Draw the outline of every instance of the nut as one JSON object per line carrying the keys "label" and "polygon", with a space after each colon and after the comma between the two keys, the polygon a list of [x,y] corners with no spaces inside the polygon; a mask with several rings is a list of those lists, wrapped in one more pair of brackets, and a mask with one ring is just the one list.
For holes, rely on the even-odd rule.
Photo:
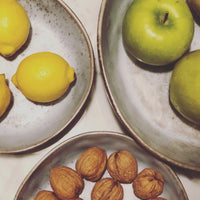
{"label": "nut", "polygon": [[96,183],[93,188],[91,195],[91,200],[122,200],[123,198],[123,189],[121,185],[118,181],[114,181],[114,179],[110,178],[104,178],[96,182]]}
{"label": "nut", "polygon": [[121,151],[113,153],[110,156],[107,163],[107,169],[111,177],[118,181],[122,183],[131,183],[137,175],[138,171],[138,166],[137,161],[133,155],[129,152],[125,150],[121,150]]}
{"label": "nut", "polygon": [[161,194],[163,191],[164,184],[164,180],[161,174],[155,170],[150,168],[146,168],[140,172],[134,180],[132,185],[133,187],[134,192],[137,197],[143,199],[147,199],[154,198]]}
{"label": "nut", "polygon": [[34,199],[35,200],[48,200],[46,199],[51,200],[58,200],[58,199],[53,192],[45,190],[41,190],[43,191],[39,191]]}
{"label": "nut", "polygon": [[107,156],[106,151],[98,147],[94,147],[90,148],[83,153],[81,155],[78,159],[75,166],[76,167],[76,171],[84,178],[87,180],[95,182],[93,181],[95,181],[99,180],[102,176],[106,169],[107,160]]}
{"label": "nut", "polygon": [[84,187],[84,183],[81,177],[77,172],[72,169],[68,167],[62,166],[61,166],[51,170],[50,177],[50,183],[56,195],[62,200],[69,200],[78,198],[80,194],[81,194]]}
{"label": "nut", "polygon": [[158,197],[149,199],[147,200],[166,200],[166,199],[161,197]]}

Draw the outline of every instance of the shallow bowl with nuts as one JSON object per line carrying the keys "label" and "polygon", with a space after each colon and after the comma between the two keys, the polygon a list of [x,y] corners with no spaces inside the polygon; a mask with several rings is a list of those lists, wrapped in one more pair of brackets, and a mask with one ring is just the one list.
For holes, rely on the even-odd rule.
{"label": "shallow bowl with nuts", "polygon": [[[46,195],[50,195],[53,200],[58,197],[64,199],[98,200],[100,196],[105,195],[105,200],[126,200],[133,199],[135,200],[143,198],[163,200],[189,200],[182,184],[170,167],[155,158],[135,143],[133,139],[122,134],[113,132],[100,131],[98,132],[89,132],[80,134],[65,141],[56,147],[45,156],[29,173],[18,189],[14,200],[22,200],[20,199],[32,200]],[[65,187],[73,189],[65,194]],[[66,176],[70,183],[64,179],[63,176]],[[152,190],[152,185],[149,185],[150,182],[156,190]],[[88,161],[93,167],[91,169]],[[149,193],[154,194],[149,197]],[[94,154],[93,158],[89,157]],[[93,163],[92,159],[96,159]]]}

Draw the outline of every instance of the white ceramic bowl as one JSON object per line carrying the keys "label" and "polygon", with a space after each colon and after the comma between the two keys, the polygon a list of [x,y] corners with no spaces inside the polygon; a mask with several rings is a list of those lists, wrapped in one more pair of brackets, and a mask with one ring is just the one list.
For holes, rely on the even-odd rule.
{"label": "white ceramic bowl", "polygon": [[[23,200],[21,199],[31,200],[35,197],[38,192],[42,190],[47,190],[52,191],[49,181],[50,171],[53,168],[60,166],[66,166],[75,169],[75,165],[76,161],[81,154],[87,149],[91,147],[97,146],[101,148],[106,150],[108,156],[113,152],[121,150],[127,150],[133,154],[137,160],[138,164],[138,170],[139,172],[145,168],[152,168],[156,170],[161,173],[164,178],[164,188],[163,192],[160,196],[169,200],[171,199],[176,200],[189,200],[182,185],[180,181],[174,172],[165,164],[156,159],[152,156],[145,150],[135,143],[133,139],[127,136],[118,133],[112,132],[108,132],[104,131],[102,132],[89,132],[78,135],[67,140],[62,143],[56,147],[51,151],[32,169],[23,182],[20,186],[17,192],[14,200]],[[91,199],[91,191],[95,183],[84,180],[84,189],[80,197],[84,199]],[[124,200],[133,199],[137,199],[133,192],[132,184],[122,184],[124,191]],[[107,170],[103,176],[104,177],[110,177]]]}
{"label": "white ceramic bowl", "polygon": [[[82,24],[70,8],[61,0],[19,0],[18,2],[23,6],[27,12],[30,19],[31,25],[30,35],[28,40],[21,50],[14,56],[10,59],[6,59],[0,56],[0,73],[5,73],[7,79],[13,96],[13,101],[8,111],[4,117],[0,119],[0,153],[11,153],[22,152],[39,147],[57,136],[73,122],[74,123],[86,103],[93,84],[94,74],[94,59],[93,50],[87,34]],[[26,99],[18,89],[12,84],[11,79],[12,75],[15,73],[19,63],[28,55],[42,51],[50,51],[58,54],[68,61],[68,62],[75,70],[76,76],[76,80],[66,94],[60,100],[47,104],[36,104]]]}
{"label": "white ceramic bowl", "polygon": [[[200,171],[200,131],[199,127],[194,127],[175,112],[170,105],[168,92],[170,79],[173,66],[163,67],[154,67],[142,64],[136,60],[128,56],[124,48],[122,40],[122,21],[126,11],[132,0],[121,1],[122,0],[103,0],[100,11],[98,26],[98,49],[100,66],[108,96],[114,111],[120,121],[137,141],[145,148],[159,158],[177,166],[198,171]],[[200,41],[199,37],[200,31],[200,21],[196,21],[194,38],[190,50],[194,50],[200,48]]]}

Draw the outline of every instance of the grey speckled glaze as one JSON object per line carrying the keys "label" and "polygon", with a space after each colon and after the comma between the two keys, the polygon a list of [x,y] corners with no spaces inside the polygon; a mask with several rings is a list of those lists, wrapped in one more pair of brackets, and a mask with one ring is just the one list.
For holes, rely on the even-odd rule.
{"label": "grey speckled glaze", "polygon": [[[168,90],[173,65],[165,67],[154,67],[142,64],[127,54],[124,48],[122,38],[122,21],[126,11],[132,0],[121,1],[122,0],[103,0],[99,16],[98,29],[98,49],[100,65],[106,89],[112,106],[120,121],[137,141],[144,147],[159,158],[180,167],[193,170],[200,171],[200,128],[194,126],[185,120],[177,113],[174,110],[170,104]],[[199,21],[195,21],[195,32],[190,51],[200,48],[200,41],[199,36],[200,32]]]}
{"label": "grey speckled glaze", "polygon": [[[92,46],[85,30],[81,23],[70,8],[60,0],[19,0],[18,2],[24,7],[28,14],[31,24],[31,28],[29,37],[25,45],[10,59],[6,59],[0,56],[0,73],[5,73],[7,79],[13,96],[13,101],[7,113],[0,120],[0,152],[4,153],[23,152],[38,147],[56,136],[73,121],[80,112],[84,105],[90,93],[92,87],[94,76],[94,58]],[[11,79],[12,75],[15,73],[19,63],[28,55],[43,51],[50,51],[58,54],[68,61],[68,62],[75,70],[76,76],[76,80],[72,86],[64,96],[59,100],[49,104],[36,104],[26,99],[16,87],[12,84]]]}
{"label": "grey speckled glaze", "polygon": [[[49,181],[50,169],[63,165],[75,169],[75,163],[78,157],[87,149],[91,147],[97,146],[106,150],[108,156],[113,152],[121,150],[127,150],[131,152],[136,158],[138,162],[138,172],[145,168],[153,168],[158,171],[163,175],[165,181],[164,184],[164,188],[163,192],[161,196],[169,200],[189,200],[182,185],[180,181],[172,170],[166,165],[156,159],[143,149],[134,142],[134,140],[127,136],[113,132],[88,132],[76,136],[65,141],[55,148],[50,152],[32,169],[23,182],[20,186],[14,200],[32,200],[40,190],[48,190],[52,191]],[[131,199],[137,199],[133,193],[132,184],[122,184],[124,191],[124,200]],[[83,192],[80,197],[84,199],[91,199],[90,196],[94,183],[88,181],[84,181],[85,184]],[[103,177],[109,177],[107,170]]]}

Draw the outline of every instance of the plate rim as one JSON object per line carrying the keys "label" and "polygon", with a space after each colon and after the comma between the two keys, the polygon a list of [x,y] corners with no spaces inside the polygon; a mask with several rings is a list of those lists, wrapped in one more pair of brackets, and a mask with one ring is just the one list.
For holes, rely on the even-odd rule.
{"label": "plate rim", "polygon": [[103,52],[101,44],[102,44],[102,37],[101,39],[102,33],[103,21],[105,9],[107,4],[109,0],[102,0],[101,4],[98,18],[97,31],[97,46],[98,58],[100,69],[102,76],[102,77],[107,94],[108,100],[111,106],[113,111],[117,117],[119,121],[132,136],[136,141],[138,143],[152,154],[159,159],[175,166],[194,171],[200,172],[200,166],[192,166],[188,164],[181,162],[179,162],[155,150],[150,146],[144,142],[144,140],[140,137],[139,137],[137,133],[132,126],[128,123],[118,107],[116,102],[113,96],[109,85],[107,76],[105,70],[103,56]]}
{"label": "plate rim", "polygon": [[[95,63],[94,52],[92,44],[89,36],[86,30],[86,29],[81,21],[75,13],[67,4],[67,3],[62,0],[53,0],[58,2],[65,10],[69,15],[78,27],[81,33],[82,33],[88,48],[89,57],[90,61],[90,77],[87,90],[86,91],[83,99],[80,103],[79,107],[75,110],[72,116],[60,129],[56,131],[51,135],[33,144],[25,146],[25,147],[14,148],[9,150],[0,150],[0,154],[9,154],[28,153],[34,151],[35,151],[39,148],[47,148],[42,146],[48,145],[49,147],[48,143],[52,144],[52,140],[60,136],[58,135],[63,135],[63,130],[67,135],[68,129],[66,132],[65,130],[71,126],[73,123],[73,126],[77,123],[80,117],[79,114],[81,115],[81,113],[87,103],[87,101],[92,92],[93,85],[95,76]],[[76,118],[78,118],[77,120],[76,122]]]}
{"label": "plate rim", "polygon": [[[18,200],[17,199],[22,189],[27,181],[32,175],[35,171],[42,163],[44,161],[55,152],[61,148],[65,145],[74,141],[88,136],[103,135],[115,136],[118,137],[123,138],[130,141],[134,141],[133,138],[130,137],[119,132],[113,131],[87,131],[89,132],[78,133],[80,134],[71,137],[63,141],[50,150],[43,156],[39,160],[32,168],[25,177],[18,188],[18,189],[14,197],[14,200]],[[171,167],[164,162],[158,160],[168,171],[173,177],[177,183],[179,187],[183,193],[185,200],[189,200],[188,196],[184,187],[180,179],[177,175],[172,169]],[[137,145],[138,145],[136,142],[134,143]],[[145,152],[145,149],[141,149],[144,150]],[[148,150],[147,153],[149,153]],[[154,157],[155,159],[157,158],[155,157]],[[151,153],[150,155],[152,156]]]}

